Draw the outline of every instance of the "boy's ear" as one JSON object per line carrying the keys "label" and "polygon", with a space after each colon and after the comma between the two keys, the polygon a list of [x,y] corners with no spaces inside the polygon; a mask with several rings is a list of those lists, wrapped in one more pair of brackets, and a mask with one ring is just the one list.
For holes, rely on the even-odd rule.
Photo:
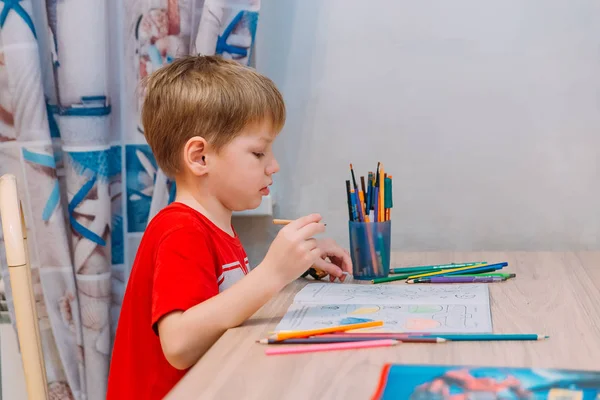
{"label": "boy's ear", "polygon": [[199,176],[203,175],[207,173],[207,168],[206,157],[208,144],[205,139],[199,136],[196,136],[189,139],[184,146],[183,158],[183,162],[187,169],[189,169],[194,175]]}

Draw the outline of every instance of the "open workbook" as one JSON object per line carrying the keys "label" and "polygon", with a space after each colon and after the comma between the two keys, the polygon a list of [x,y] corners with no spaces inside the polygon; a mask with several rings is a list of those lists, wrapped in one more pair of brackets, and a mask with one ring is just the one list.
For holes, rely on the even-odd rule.
{"label": "open workbook", "polygon": [[492,325],[488,288],[487,284],[467,284],[429,285],[425,284],[405,285],[383,285],[349,284],[315,282],[308,284],[295,296],[294,301],[276,328],[276,331],[312,329],[370,321],[383,320],[384,326],[370,329],[368,331],[385,332],[471,333],[492,333]]}

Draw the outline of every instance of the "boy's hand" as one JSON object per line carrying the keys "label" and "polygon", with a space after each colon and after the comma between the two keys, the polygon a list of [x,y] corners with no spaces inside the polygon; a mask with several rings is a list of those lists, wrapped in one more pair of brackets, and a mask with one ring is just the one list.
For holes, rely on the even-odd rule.
{"label": "boy's hand", "polygon": [[280,230],[264,259],[265,265],[272,269],[271,273],[282,279],[283,283],[286,284],[297,278],[309,268],[313,265],[322,260],[322,251],[317,244],[317,240],[313,236],[324,231],[325,227],[320,222],[322,217],[318,214],[313,214],[296,219]]}
{"label": "boy's hand", "polygon": [[[345,272],[352,275],[352,260],[347,250],[343,249],[332,239],[325,239],[317,241],[317,245],[321,252],[321,259],[316,262],[313,266],[329,274],[330,280],[333,282],[337,277],[342,282],[345,280],[346,276]],[[329,261],[326,260],[327,257]]]}

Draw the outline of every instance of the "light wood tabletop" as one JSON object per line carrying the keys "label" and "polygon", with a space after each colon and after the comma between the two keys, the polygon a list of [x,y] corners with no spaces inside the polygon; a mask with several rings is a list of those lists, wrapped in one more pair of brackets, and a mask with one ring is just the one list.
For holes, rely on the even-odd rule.
{"label": "light wood tabletop", "polygon": [[468,253],[392,253],[392,267],[469,261],[508,262],[508,266],[501,272],[515,272],[517,277],[508,281],[489,284],[494,333],[535,333],[551,335],[548,340],[525,342],[451,342],[439,344],[405,343],[392,347],[290,355],[268,356],[264,354],[266,346],[255,342],[273,330],[292,302],[294,295],[305,285],[312,282],[304,279],[294,282],[262,308],[242,326],[227,331],[174,388],[167,399],[369,399],[375,391],[383,363],[426,364],[558,368],[600,370],[600,252],[569,253],[533,252],[490,253],[486,252]]}

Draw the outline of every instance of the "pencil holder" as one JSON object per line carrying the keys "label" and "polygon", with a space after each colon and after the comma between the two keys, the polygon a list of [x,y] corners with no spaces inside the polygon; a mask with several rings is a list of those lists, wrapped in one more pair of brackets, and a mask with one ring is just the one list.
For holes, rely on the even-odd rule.
{"label": "pencil holder", "polygon": [[383,222],[361,222],[349,221],[349,230],[350,252],[353,265],[353,275],[354,279],[363,280],[370,280],[376,278],[387,277],[389,273],[391,240],[391,220]]}

